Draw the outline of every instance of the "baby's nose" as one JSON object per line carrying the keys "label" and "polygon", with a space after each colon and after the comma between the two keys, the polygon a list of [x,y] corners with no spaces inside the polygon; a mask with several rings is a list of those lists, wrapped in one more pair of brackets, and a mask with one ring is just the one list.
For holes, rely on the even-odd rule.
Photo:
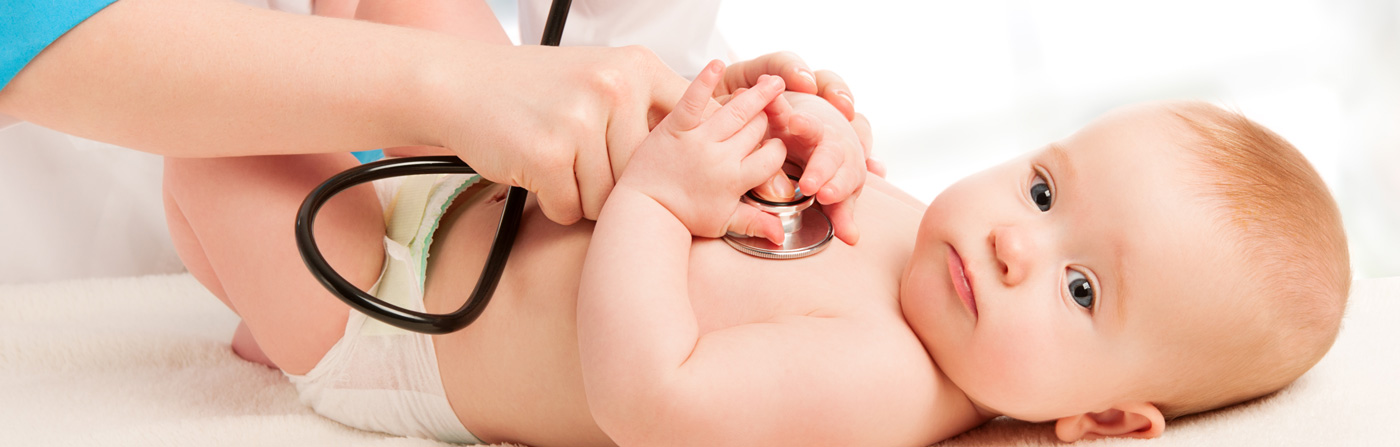
{"label": "baby's nose", "polygon": [[1029,276],[1033,263],[1033,255],[1039,252],[1039,244],[1035,237],[1025,227],[1017,226],[1002,226],[993,229],[989,236],[989,240],[998,265],[1003,283],[1008,286],[1014,286],[1025,280]]}

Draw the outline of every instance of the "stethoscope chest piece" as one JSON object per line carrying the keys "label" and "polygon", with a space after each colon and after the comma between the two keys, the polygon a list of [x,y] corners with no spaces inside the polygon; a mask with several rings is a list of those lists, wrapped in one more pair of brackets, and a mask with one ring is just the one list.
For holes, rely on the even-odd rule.
{"label": "stethoscope chest piece", "polygon": [[738,251],[757,257],[769,259],[794,259],[814,255],[825,249],[834,236],[834,230],[829,218],[819,209],[811,207],[815,200],[815,196],[804,196],[799,191],[793,201],[777,202],[763,199],[751,191],[741,198],[742,202],[752,205],[763,211],[777,216],[781,221],[785,235],[784,241],[781,245],[775,244],[763,237],[750,237],[742,234],[728,233],[722,239]]}

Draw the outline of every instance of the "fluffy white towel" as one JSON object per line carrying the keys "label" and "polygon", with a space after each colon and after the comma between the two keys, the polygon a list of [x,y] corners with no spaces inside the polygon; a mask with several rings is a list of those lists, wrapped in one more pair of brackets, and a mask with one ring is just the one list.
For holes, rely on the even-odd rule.
{"label": "fluffy white towel", "polygon": [[[0,446],[94,445],[111,446],[193,445],[342,446],[449,446],[428,440],[396,438],[354,430],[317,416],[299,403],[291,385],[277,372],[241,360],[232,353],[228,343],[238,320],[187,274],[0,286]],[[1148,445],[1392,445],[1400,436],[1400,389],[1396,373],[1400,368],[1400,278],[1357,281],[1341,335],[1329,355],[1298,382],[1275,395],[1227,409],[1173,421],[1162,438]],[[950,446],[1011,445],[1029,446],[1056,445],[1052,426],[1002,419],[943,443]],[[1129,444],[1133,441],[1107,440],[1081,443],[1088,446]]]}

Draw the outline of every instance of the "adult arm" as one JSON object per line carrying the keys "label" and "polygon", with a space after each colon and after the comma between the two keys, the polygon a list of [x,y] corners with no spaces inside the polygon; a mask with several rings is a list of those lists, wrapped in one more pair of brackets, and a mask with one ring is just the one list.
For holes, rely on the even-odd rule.
{"label": "adult arm", "polygon": [[342,151],[385,146],[392,142],[424,141],[433,137],[404,112],[426,74],[422,73],[432,49],[478,50],[462,44],[451,45],[430,33],[364,23],[294,15],[257,9],[230,2],[198,0],[124,0],[114,3],[59,38],[30,62],[0,93],[0,111],[53,129],[164,155],[194,157]]}
{"label": "adult arm", "polygon": [[80,24],[43,51],[0,92],[0,112],[80,136],[168,156],[197,157],[333,152],[416,145],[439,146],[452,150],[492,181],[524,187],[538,194],[549,218],[564,224],[595,216],[631,151],[679,98],[686,82],[644,49],[515,47],[476,42],[441,33],[365,22],[292,15],[210,0],[120,0]]}

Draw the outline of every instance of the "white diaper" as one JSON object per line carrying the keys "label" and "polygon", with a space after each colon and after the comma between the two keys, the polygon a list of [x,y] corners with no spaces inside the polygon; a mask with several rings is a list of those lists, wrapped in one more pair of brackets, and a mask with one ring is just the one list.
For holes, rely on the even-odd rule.
{"label": "white diaper", "polygon": [[[446,399],[431,336],[393,327],[351,310],[343,336],[313,369],[304,376],[286,375],[297,388],[301,400],[321,415],[358,429],[458,443],[477,444],[482,443],[462,425]],[[379,279],[369,292],[384,301],[412,310],[424,311],[423,290],[428,249],[440,219],[457,195],[480,178],[474,175],[422,175],[378,186],[386,208],[385,267]]]}

